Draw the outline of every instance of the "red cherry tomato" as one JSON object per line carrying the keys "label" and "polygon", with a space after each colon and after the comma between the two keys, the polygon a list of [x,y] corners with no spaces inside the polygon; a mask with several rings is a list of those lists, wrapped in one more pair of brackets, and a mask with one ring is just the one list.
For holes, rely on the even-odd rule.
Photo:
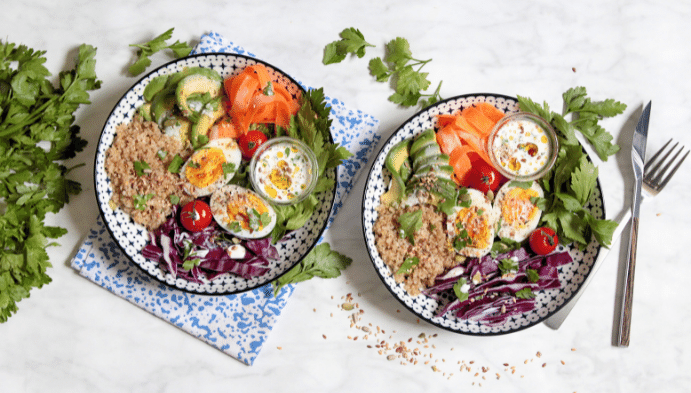
{"label": "red cherry tomato", "polygon": [[473,168],[468,175],[467,183],[469,188],[476,189],[484,193],[491,191],[495,192],[498,188],[500,184],[502,176],[493,167],[486,163],[482,162],[476,162],[473,166]]}
{"label": "red cherry tomato", "polygon": [[529,238],[529,243],[532,250],[537,254],[541,255],[545,255],[549,254],[555,250],[558,244],[558,238],[554,230],[548,227],[541,227],[534,230],[531,234]]}
{"label": "red cherry tomato", "polygon": [[262,132],[258,130],[251,130],[238,138],[238,143],[242,153],[242,155],[245,159],[250,160],[257,148],[262,144],[268,140],[267,136]]}
{"label": "red cherry tomato", "polygon": [[203,201],[199,200],[195,200],[186,204],[182,209],[180,215],[180,220],[182,224],[188,231],[195,232],[200,231],[209,226],[213,217],[209,205]]}

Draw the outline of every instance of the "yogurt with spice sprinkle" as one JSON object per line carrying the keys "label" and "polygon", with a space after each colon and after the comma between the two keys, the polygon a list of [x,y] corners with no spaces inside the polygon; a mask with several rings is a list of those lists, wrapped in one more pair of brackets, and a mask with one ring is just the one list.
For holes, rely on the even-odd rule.
{"label": "yogurt with spice sprinkle", "polygon": [[314,188],[316,178],[318,174],[316,159],[313,152],[302,142],[292,138],[283,137],[273,139],[261,146],[252,159],[251,168],[251,177],[254,189],[267,198],[275,203],[284,204],[296,203],[311,193]]}
{"label": "yogurt with spice sprinkle", "polygon": [[527,114],[522,114],[513,118],[508,117],[499,122],[488,140],[489,152],[494,165],[509,178],[529,179],[538,177],[549,169],[553,163],[556,152],[556,139],[551,128],[548,124],[538,124],[539,118],[535,119]]}

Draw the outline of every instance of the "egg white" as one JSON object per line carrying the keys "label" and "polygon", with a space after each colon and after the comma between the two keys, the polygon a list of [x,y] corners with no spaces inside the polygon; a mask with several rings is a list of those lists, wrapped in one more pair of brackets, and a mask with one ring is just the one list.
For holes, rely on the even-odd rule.
{"label": "egg white", "polygon": [[[181,168],[180,175],[186,182],[186,190],[192,195],[196,197],[200,197],[209,195],[222,186],[228,183],[233,178],[241,163],[242,158],[241,151],[236,141],[232,138],[218,138],[210,141],[203,147],[192,154]],[[225,158],[225,163],[234,165],[235,171],[225,173],[217,178],[210,184],[204,187],[198,187],[190,182],[186,175],[187,169],[191,162],[205,153],[205,150],[210,148],[218,148],[222,150]]]}
{"label": "egg white", "polygon": [[[219,188],[212,193],[209,204],[215,221],[224,229],[233,235],[240,238],[249,239],[263,238],[269,235],[275,226],[277,218],[274,210],[270,204],[263,198],[253,191],[236,185],[226,185]],[[269,216],[270,222],[259,229],[245,228],[240,224],[239,217],[230,217],[228,211],[228,205],[233,203],[240,204],[240,209],[246,211],[254,208],[249,201],[256,201],[264,205]]]}
{"label": "egg white", "polygon": [[[512,193],[519,193],[523,190],[513,185],[512,182],[508,182],[499,189],[495,198],[494,207],[497,213],[499,219],[497,235],[502,238],[507,238],[517,242],[521,242],[528,238],[530,234],[538,225],[541,217],[542,211],[530,202],[529,198],[522,203],[508,202],[509,197]],[[534,180],[529,189],[533,191],[540,198],[544,197],[544,192],[540,185]],[[532,217],[528,217],[531,210],[536,208],[537,210]],[[509,217],[516,217],[515,221]]]}
{"label": "egg white", "polygon": [[469,189],[465,199],[470,201],[470,207],[455,206],[452,213],[447,218],[447,233],[452,241],[464,229],[456,227],[456,221],[460,212],[467,208],[474,210],[473,216],[481,221],[486,229],[485,236],[481,239],[473,239],[476,245],[478,240],[486,244],[484,247],[477,247],[471,244],[461,249],[456,251],[458,254],[469,257],[480,257],[489,253],[492,247],[494,241],[497,217],[495,210],[485,195],[480,191],[473,189]]}

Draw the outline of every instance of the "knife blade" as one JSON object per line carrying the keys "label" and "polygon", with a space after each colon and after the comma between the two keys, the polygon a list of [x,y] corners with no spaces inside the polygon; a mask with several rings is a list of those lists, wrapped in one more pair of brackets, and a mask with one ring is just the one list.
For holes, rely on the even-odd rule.
{"label": "knife blade", "polygon": [[650,101],[643,110],[636,127],[634,131],[631,156],[634,174],[633,201],[631,209],[632,215],[626,265],[622,282],[622,294],[619,300],[619,317],[615,345],[621,347],[628,347],[630,342],[630,334],[633,294],[633,287],[636,257],[637,242],[643,173],[649,121],[651,106]]}

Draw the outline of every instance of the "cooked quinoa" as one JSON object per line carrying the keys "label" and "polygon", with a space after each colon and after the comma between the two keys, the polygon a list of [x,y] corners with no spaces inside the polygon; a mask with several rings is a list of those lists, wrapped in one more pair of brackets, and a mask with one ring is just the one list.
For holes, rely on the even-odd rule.
{"label": "cooked quinoa", "polygon": [[[377,208],[378,216],[373,228],[376,240],[376,246],[381,257],[394,274],[395,282],[403,282],[408,293],[414,296],[419,294],[421,290],[433,285],[435,277],[457,264],[455,253],[445,231],[446,225],[446,214],[437,211],[434,206],[426,204],[402,208],[382,204]],[[423,210],[422,217],[423,223],[421,227],[414,235],[414,246],[406,238],[399,236],[400,228],[398,218],[401,214],[419,209]],[[406,258],[418,257],[419,263],[407,274],[396,274]]]}
{"label": "cooked quinoa", "polygon": [[[182,142],[164,135],[156,123],[144,121],[137,116],[132,122],[118,126],[113,144],[106,153],[105,168],[111,182],[113,193],[110,203],[113,208],[118,207],[131,216],[133,220],[151,230],[160,226],[172,212],[171,194],[181,205],[193,199],[183,191],[183,181],[178,174],[170,173],[167,168],[177,153],[184,158],[190,154],[183,150]],[[145,162],[149,167],[142,176],[138,176],[135,167],[135,162]]]}

